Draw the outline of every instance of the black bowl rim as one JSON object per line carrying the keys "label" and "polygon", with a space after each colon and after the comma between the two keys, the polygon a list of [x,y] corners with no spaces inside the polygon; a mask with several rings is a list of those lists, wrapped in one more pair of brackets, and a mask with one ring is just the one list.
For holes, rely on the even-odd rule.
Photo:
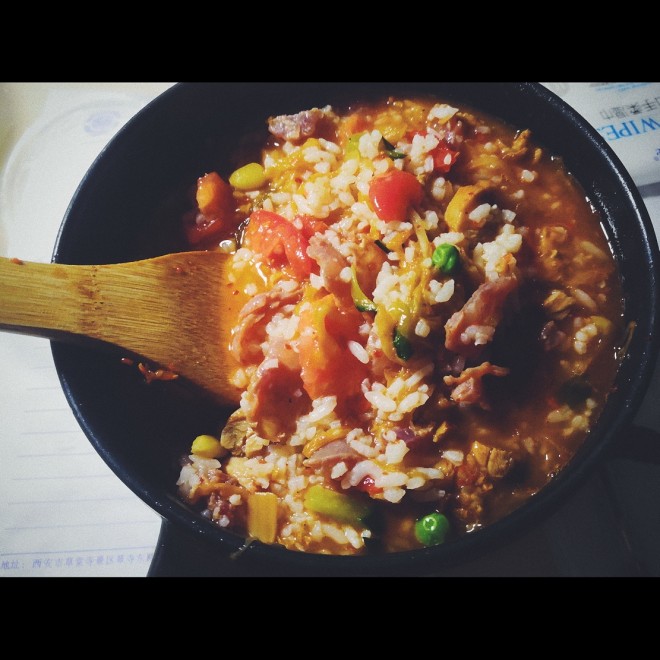
{"label": "black bowl rim", "polygon": [[[403,572],[407,569],[421,572],[440,565],[449,565],[466,560],[512,537],[523,529],[525,521],[540,520],[553,510],[582,483],[621,429],[631,421],[645,394],[660,348],[660,311],[658,305],[660,274],[660,254],[652,223],[642,197],[628,172],[606,141],[581,115],[551,91],[539,83],[511,83],[519,93],[535,96],[585,134],[605,165],[619,180],[622,192],[641,227],[645,238],[643,249],[649,259],[651,278],[649,285],[653,294],[649,309],[649,333],[646,349],[641,352],[635,379],[630,382],[624,402],[612,425],[602,431],[603,438],[585,455],[577,456],[536,495],[502,519],[445,545],[382,555],[334,556],[298,552],[256,542],[245,548],[243,539],[195,515],[168,495],[160,496],[144,485],[132,471],[121,464],[94,431],[80,407],[67,377],[66,362],[60,353],[58,343],[51,343],[56,368],[65,396],[81,428],[99,454],[110,468],[132,491],[165,519],[189,530],[200,539],[223,546],[228,553],[244,549],[243,555],[257,562],[291,564],[317,572],[320,567],[334,573],[357,574]],[[150,109],[200,83],[177,83],[156,97],[132,118],[103,149],[85,175],[77,189],[66,212],[56,240],[52,260],[57,263],[66,233],[67,221],[81,191],[93,181],[95,169],[115,142],[140,129],[141,124],[148,122]]]}

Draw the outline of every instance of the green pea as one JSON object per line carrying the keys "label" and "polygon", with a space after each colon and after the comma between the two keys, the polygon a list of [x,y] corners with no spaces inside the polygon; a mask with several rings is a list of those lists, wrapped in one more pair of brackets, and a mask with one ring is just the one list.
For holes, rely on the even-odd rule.
{"label": "green pea", "polygon": [[445,274],[452,274],[458,268],[460,256],[456,246],[446,243],[441,243],[435,250],[432,256],[432,262],[439,270]]}
{"label": "green pea", "polygon": [[449,522],[445,515],[435,512],[416,520],[414,531],[416,539],[422,544],[427,547],[441,544],[444,542],[449,530]]}

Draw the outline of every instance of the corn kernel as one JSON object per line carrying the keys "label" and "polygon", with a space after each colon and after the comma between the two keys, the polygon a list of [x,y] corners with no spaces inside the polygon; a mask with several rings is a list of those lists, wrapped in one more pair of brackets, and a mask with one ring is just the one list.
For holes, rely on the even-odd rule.
{"label": "corn kernel", "polygon": [[191,451],[194,455],[209,459],[218,458],[227,453],[227,452],[216,438],[210,435],[198,435],[192,443]]}
{"label": "corn kernel", "polygon": [[246,191],[256,190],[262,187],[266,181],[266,177],[264,169],[259,163],[250,163],[233,172],[230,177],[228,182],[236,189]]}

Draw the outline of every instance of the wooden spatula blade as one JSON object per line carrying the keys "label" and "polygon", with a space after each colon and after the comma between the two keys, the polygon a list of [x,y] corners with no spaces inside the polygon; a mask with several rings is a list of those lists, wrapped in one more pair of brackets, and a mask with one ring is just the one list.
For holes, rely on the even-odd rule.
{"label": "wooden spatula blade", "polygon": [[236,317],[238,300],[226,276],[227,255],[218,251],[178,253],[141,261],[119,264],[83,266],[32,263],[0,258],[0,328],[52,337],[89,337],[116,345],[158,366],[165,367],[189,380],[222,403],[238,403],[240,392],[230,383],[234,366],[228,352],[231,330],[231,319]]}

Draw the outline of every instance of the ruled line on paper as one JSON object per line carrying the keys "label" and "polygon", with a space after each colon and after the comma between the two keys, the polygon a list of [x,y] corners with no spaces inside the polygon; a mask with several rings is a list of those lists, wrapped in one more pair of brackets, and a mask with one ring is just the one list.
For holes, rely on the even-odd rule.
{"label": "ruled line on paper", "polygon": [[52,385],[45,385],[27,386],[25,390],[31,391],[42,390],[61,391],[61,384],[54,384]]}
{"label": "ruled line on paper", "polygon": [[26,477],[12,477],[12,481],[31,481],[54,480],[71,480],[89,478],[112,478],[116,479],[115,475],[110,472],[106,474],[92,474],[90,475],[80,474],[57,476],[41,476],[43,475]]}
{"label": "ruled line on paper", "polygon": [[94,453],[91,449],[90,451],[80,452],[67,452],[45,453],[37,453],[19,454],[15,455],[15,458],[25,459],[26,458],[42,458],[65,457],[71,457],[90,456]]}
{"label": "ruled line on paper", "polygon": [[54,500],[19,500],[7,502],[7,505],[41,505],[74,504],[93,503],[106,502],[110,501],[114,502],[125,501],[134,501],[134,496],[111,496],[113,497],[90,498],[78,498]]}
{"label": "ruled line on paper", "polygon": [[43,551],[35,552],[31,551],[11,552],[0,552],[0,556],[18,556],[40,554],[40,555],[57,554],[82,553],[112,552],[123,551],[146,550],[151,550],[153,549],[151,545],[146,545],[142,546],[135,546],[125,547],[123,546],[107,548],[79,548],[51,551]]}
{"label": "ruled line on paper", "polygon": [[133,525],[137,524],[141,525],[156,524],[156,521],[150,520],[138,520],[136,521],[124,520],[109,522],[107,521],[95,523],[73,523],[49,525],[40,525],[20,526],[6,527],[5,531],[33,530],[42,529],[46,530],[72,528],[79,528],[102,527],[110,526]]}
{"label": "ruled line on paper", "polygon": [[65,430],[52,430],[48,429],[40,430],[27,431],[23,431],[19,434],[22,436],[39,435],[37,436],[46,435],[48,436],[53,435],[74,434],[78,435],[82,431],[79,429],[72,429]]}

